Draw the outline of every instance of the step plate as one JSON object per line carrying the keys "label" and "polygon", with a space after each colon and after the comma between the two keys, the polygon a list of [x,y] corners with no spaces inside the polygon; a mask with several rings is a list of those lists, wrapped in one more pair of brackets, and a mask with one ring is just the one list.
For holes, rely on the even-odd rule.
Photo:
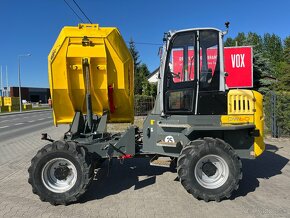
{"label": "step plate", "polygon": [[156,146],[157,144],[157,146],[166,147],[177,147],[177,143],[175,142],[170,142],[161,141],[157,142]]}
{"label": "step plate", "polygon": [[165,158],[158,158],[158,159],[150,161],[150,165],[153,166],[167,167],[169,168],[171,164],[171,159]]}

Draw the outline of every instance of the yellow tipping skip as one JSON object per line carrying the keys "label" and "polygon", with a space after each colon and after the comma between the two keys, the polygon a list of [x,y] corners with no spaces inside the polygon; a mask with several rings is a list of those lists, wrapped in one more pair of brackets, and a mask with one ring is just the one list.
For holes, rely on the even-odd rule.
{"label": "yellow tipping skip", "polygon": [[97,24],[79,24],[79,27],[64,27],[60,33],[48,57],[49,75],[49,80],[54,116],[54,125],[67,123],[71,123],[76,111],[80,111],[86,114],[85,92],[86,82],[85,73],[83,69],[82,61],[85,57],[89,61],[90,77],[90,90],[92,102],[93,114],[101,116],[106,111],[108,111],[108,122],[133,122],[134,118],[134,101],[133,78],[134,70],[132,57],[124,41],[117,28],[101,27]]}
{"label": "yellow tipping skip", "polygon": [[255,138],[254,145],[254,151],[256,157],[263,153],[265,146],[263,139],[264,135],[264,126],[263,103],[263,98],[261,94],[255,91],[249,90],[230,90],[228,94],[228,115],[221,116],[221,121],[223,125],[251,124],[255,124],[257,130],[259,130],[260,136]]}

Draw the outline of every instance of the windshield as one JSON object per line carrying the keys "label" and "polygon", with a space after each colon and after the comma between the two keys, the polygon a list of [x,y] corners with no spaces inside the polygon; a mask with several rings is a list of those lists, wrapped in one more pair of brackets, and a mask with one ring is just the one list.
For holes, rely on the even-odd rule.
{"label": "windshield", "polygon": [[[195,74],[197,61],[195,56],[196,38],[196,31],[191,32],[186,32],[177,34],[173,40],[171,47],[169,51],[169,59],[166,67],[167,75],[171,77],[173,82],[177,83],[195,80]],[[219,90],[220,69],[219,58],[219,32],[215,30],[200,30],[199,33],[199,76],[200,90],[203,91]]]}
{"label": "windshield", "polygon": [[175,33],[171,39],[168,50],[164,73],[164,104],[166,113],[172,113],[176,114],[181,113],[197,113],[197,108],[195,105],[202,93],[203,92],[220,91],[220,50],[219,46],[220,38],[219,31],[212,29],[193,29]]}
{"label": "windshield", "polygon": [[170,55],[169,61],[167,63],[167,70],[169,74],[171,74],[174,83],[176,83],[195,80],[194,79],[194,72],[195,74],[194,63],[195,59],[194,57],[195,37],[195,33],[193,32],[189,32],[187,33],[183,33],[174,38],[173,40],[171,49],[169,53]]}

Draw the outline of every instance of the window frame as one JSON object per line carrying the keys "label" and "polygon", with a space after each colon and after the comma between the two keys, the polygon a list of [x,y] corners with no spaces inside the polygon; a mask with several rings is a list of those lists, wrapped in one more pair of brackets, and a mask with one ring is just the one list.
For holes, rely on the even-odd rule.
{"label": "window frame", "polygon": [[[197,91],[196,92],[197,86],[197,61],[200,59],[195,57],[197,57],[197,47],[198,43],[197,42],[198,38],[197,37],[197,31],[195,30],[189,30],[191,31],[186,31],[178,33],[177,34],[172,37],[174,37],[171,41],[169,45],[167,54],[166,59],[164,74],[164,85],[163,83],[164,90],[164,94],[163,92],[164,98],[164,108],[165,114],[194,114],[195,110],[196,95]],[[174,40],[178,37],[189,34],[189,33],[193,35],[194,35],[194,45],[190,45],[193,47],[194,51],[194,80],[191,80],[179,82],[175,83],[173,80],[173,77],[170,70],[169,64],[170,58],[172,54],[173,44],[174,46]],[[189,111],[187,110],[171,110],[169,107],[169,93],[175,91],[184,91],[187,90],[191,90],[192,92],[191,107]],[[188,63],[188,51],[185,51],[185,45],[184,47],[180,46],[175,48],[183,48],[183,70],[184,71],[186,65],[185,64],[185,58],[184,57],[187,56],[186,62],[187,61]]]}

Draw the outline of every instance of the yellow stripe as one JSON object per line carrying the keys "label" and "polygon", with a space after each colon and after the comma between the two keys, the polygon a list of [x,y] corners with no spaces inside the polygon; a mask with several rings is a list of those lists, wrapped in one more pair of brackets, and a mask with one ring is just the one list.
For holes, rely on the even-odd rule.
{"label": "yellow stripe", "polygon": [[252,115],[225,115],[221,116],[221,123],[224,124],[245,124],[254,123],[254,116]]}

